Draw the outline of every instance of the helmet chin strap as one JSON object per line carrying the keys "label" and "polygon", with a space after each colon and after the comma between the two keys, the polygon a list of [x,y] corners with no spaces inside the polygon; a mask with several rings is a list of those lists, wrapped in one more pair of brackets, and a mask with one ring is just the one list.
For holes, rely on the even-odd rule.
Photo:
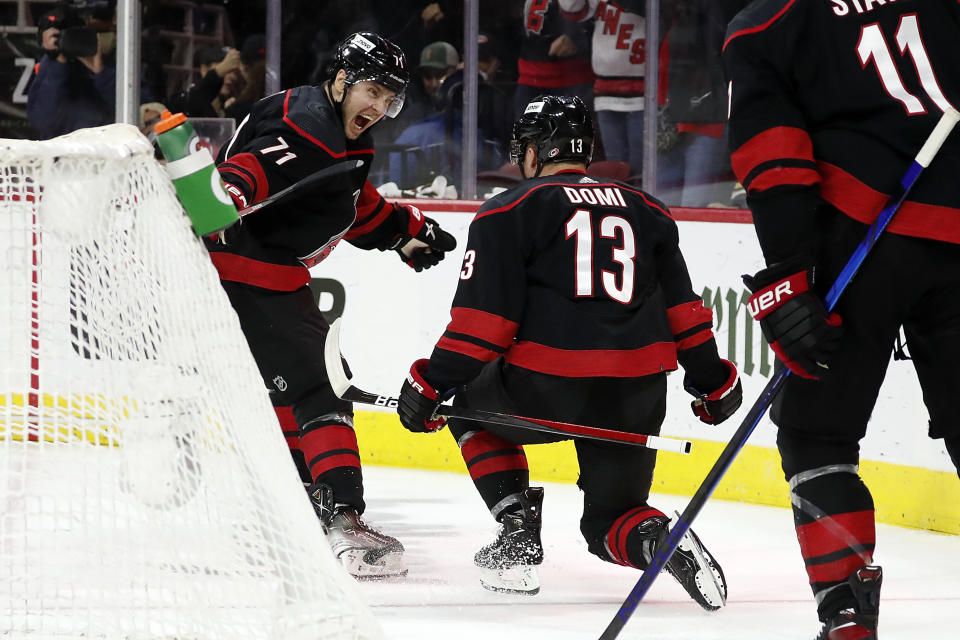
{"label": "helmet chin strap", "polygon": [[344,119],[343,105],[349,86],[345,80],[344,85],[344,89],[339,101],[334,97],[333,88],[334,79],[326,81],[324,87],[329,99],[334,106],[335,112],[341,121],[342,123]]}

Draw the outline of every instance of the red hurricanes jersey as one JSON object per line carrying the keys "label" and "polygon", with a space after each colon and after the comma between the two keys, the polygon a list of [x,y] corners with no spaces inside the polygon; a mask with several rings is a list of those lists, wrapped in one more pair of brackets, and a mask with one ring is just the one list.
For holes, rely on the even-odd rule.
{"label": "red hurricanes jersey", "polygon": [[[856,220],[869,224],[874,220],[944,111],[948,106],[960,107],[960,2],[955,0],[756,0],[729,24],[723,56],[731,88],[730,135],[733,168],[746,191],[768,263],[796,254],[813,252],[816,243],[814,213],[819,197]],[[891,222],[888,232],[960,243],[960,132],[954,132]]]}
{"label": "red hurricanes jersey", "polygon": [[207,239],[206,244],[222,279],[242,282],[276,290],[295,290],[310,281],[308,267],[318,264],[343,237],[360,248],[373,248],[401,231],[401,222],[394,206],[384,200],[366,179],[374,155],[373,140],[368,130],[355,141],[346,138],[340,118],[321,87],[303,86],[272,95],[257,102],[228,145],[222,147],[217,167],[238,207],[249,206],[293,184],[317,171],[345,160],[364,160],[363,165],[345,174],[337,175],[300,195],[295,195],[247,216],[226,231],[224,241]]}
{"label": "red hurricanes jersey", "polygon": [[718,361],[712,329],[712,314],[693,291],[678,243],[678,229],[665,206],[633,187],[617,182],[595,180],[581,172],[569,171],[527,181],[483,203],[471,224],[450,322],[433,351],[426,378],[440,390],[455,387],[472,380],[485,363],[502,356],[508,363],[538,372],[565,377],[638,377],[677,369],[678,357],[689,374],[701,367],[701,380],[714,374]]}

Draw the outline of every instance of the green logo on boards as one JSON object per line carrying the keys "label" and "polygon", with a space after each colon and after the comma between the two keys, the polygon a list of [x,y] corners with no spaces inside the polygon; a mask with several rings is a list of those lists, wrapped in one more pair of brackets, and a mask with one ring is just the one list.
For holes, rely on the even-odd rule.
{"label": "green logo on boards", "polygon": [[747,311],[746,307],[750,292],[744,289],[720,288],[712,289],[706,286],[701,294],[705,306],[713,310],[714,316],[714,330],[717,337],[719,353],[735,364],[742,375],[757,375],[768,378],[771,374],[774,357],[756,322]]}

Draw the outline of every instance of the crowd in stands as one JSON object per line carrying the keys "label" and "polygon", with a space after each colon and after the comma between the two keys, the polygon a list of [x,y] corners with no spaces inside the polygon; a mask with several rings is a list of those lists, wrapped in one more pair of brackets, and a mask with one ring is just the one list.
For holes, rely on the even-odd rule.
{"label": "crowd in stands", "polygon": [[[644,92],[647,85],[646,0],[625,0],[615,3],[592,0],[485,0],[481,5],[478,43],[477,171],[491,173],[505,167],[511,124],[532,98],[541,93],[579,96],[593,109],[599,132],[594,159],[614,175],[639,184],[643,164]],[[408,190],[442,175],[454,185],[460,181],[463,117],[463,2],[415,0],[287,0],[283,3],[281,87],[321,82],[333,48],[344,35],[361,29],[378,32],[402,46],[413,74],[400,117],[384,121],[374,132],[379,151],[376,178]],[[726,99],[720,52],[727,22],[747,2],[743,0],[659,0],[658,151],[658,194],[668,193],[667,203],[688,206],[729,206],[734,188],[725,139]],[[164,0],[144,1],[140,127],[147,133],[161,110],[181,111],[193,118],[225,118],[238,125],[265,91],[265,0],[242,3],[204,0],[225,7],[228,23],[223,44],[197,47],[192,64],[199,72],[178,84],[166,74],[175,46],[164,34],[171,26]],[[115,3],[103,0],[84,13],[70,12],[60,5],[36,4],[32,7],[41,54],[29,87],[27,114],[37,138],[49,138],[78,128],[105,124],[114,120]],[[88,43],[63,37],[66,29],[89,26],[97,36]],[[193,30],[202,33],[211,27],[198,18]]]}

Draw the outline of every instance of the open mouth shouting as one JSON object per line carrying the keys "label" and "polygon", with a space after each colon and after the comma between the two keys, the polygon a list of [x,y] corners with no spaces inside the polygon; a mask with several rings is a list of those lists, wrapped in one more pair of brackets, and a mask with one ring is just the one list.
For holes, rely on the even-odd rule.
{"label": "open mouth shouting", "polygon": [[379,119],[377,116],[361,113],[354,117],[351,124],[351,127],[355,136],[359,136],[365,129],[370,127]]}

